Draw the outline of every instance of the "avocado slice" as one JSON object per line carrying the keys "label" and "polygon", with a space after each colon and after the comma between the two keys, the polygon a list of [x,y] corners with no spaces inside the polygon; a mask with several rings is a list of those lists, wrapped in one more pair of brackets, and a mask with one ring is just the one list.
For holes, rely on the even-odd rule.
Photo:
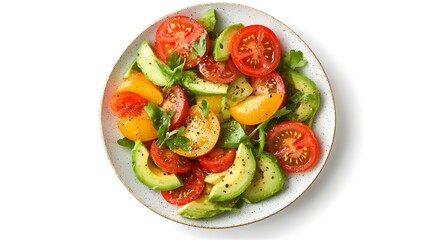
{"label": "avocado slice", "polygon": [[229,120],[230,116],[229,108],[234,106],[252,94],[253,90],[245,75],[241,74],[237,76],[237,77],[234,81],[230,83],[226,94],[222,99],[221,104],[221,112],[224,120]]}
{"label": "avocado slice", "polygon": [[225,211],[231,211],[238,209],[234,206],[240,198],[237,198],[230,200],[222,202],[210,202],[208,197],[212,189],[212,184],[206,184],[203,192],[199,198],[193,201],[182,206],[178,209],[176,213],[184,217],[192,219],[209,218],[219,214]]}
{"label": "avocado slice", "polygon": [[313,118],[319,107],[320,103],[320,94],[314,82],[300,73],[291,69],[287,74],[282,74],[282,77],[287,80],[288,90],[288,94],[291,97],[288,97],[287,104],[295,105],[289,109],[295,109],[290,113],[287,116],[288,119],[303,122],[310,126],[311,126]]}
{"label": "avocado slice", "polygon": [[244,201],[248,203],[254,203],[259,202],[273,195],[283,189],[284,182],[284,178],[283,173],[280,167],[279,167],[277,159],[271,154],[267,152],[263,152],[259,158],[256,161],[257,166],[255,174],[251,184],[241,196]]}
{"label": "avocado slice", "polygon": [[168,65],[164,64],[155,54],[151,46],[147,41],[143,41],[139,48],[137,52],[137,56],[136,61],[138,66],[141,70],[147,79],[151,80],[155,85],[162,86],[166,86],[170,80],[173,75],[173,72]]}
{"label": "avocado slice", "polygon": [[140,68],[138,67],[136,59],[135,58],[131,65],[127,71],[123,76],[123,78],[127,78],[131,76],[131,74],[137,72],[141,72]]}
{"label": "avocado slice", "polygon": [[203,13],[203,14],[198,20],[199,24],[200,22],[206,30],[206,31],[210,33],[211,32],[214,30],[216,23],[216,19],[215,10],[213,9],[208,9],[207,11]]}
{"label": "avocado slice", "polygon": [[181,84],[184,88],[193,93],[197,95],[215,95],[226,94],[228,89],[228,84],[223,84],[217,83],[200,78],[194,72],[190,71],[186,71],[184,72],[183,73],[184,77],[182,82]]}
{"label": "avocado slice", "polygon": [[244,143],[240,143],[237,150],[236,155],[234,162],[231,167],[226,170],[226,174],[224,178],[214,185],[212,190],[209,196],[209,201],[224,201],[233,199],[237,197],[244,192],[249,185],[250,185],[256,170],[256,163],[251,148]]}
{"label": "avocado slice", "polygon": [[225,61],[229,59],[230,54],[230,50],[229,45],[230,47],[231,40],[234,35],[239,29],[243,28],[243,24],[239,23],[238,24],[234,24],[229,26],[222,31],[220,35],[216,38],[213,49],[213,56],[216,61]]}
{"label": "avocado slice", "polygon": [[132,151],[132,167],[137,179],[148,187],[152,189],[159,190],[170,190],[175,189],[183,185],[181,181],[175,174],[171,174],[163,171],[157,167],[155,165],[149,156],[149,152],[139,139],[137,140]]}

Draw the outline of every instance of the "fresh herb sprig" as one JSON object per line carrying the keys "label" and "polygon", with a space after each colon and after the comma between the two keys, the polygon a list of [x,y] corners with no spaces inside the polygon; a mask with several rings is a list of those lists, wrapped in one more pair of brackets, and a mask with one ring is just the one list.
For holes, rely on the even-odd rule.
{"label": "fresh herb sprig", "polygon": [[152,123],[154,127],[157,131],[158,138],[156,143],[161,149],[165,144],[172,150],[178,148],[187,151],[192,150],[189,143],[189,139],[182,135],[185,128],[183,126],[172,131],[168,132],[170,127],[170,123],[173,112],[168,113],[162,108],[150,102],[144,109],[148,114],[151,119]]}

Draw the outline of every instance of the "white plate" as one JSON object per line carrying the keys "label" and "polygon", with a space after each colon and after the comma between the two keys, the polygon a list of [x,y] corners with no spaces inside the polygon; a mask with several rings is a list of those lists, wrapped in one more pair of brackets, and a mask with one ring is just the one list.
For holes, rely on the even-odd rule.
{"label": "white plate", "polygon": [[[333,97],[329,81],[321,65],[312,51],[299,36],[283,23],[267,14],[256,9],[242,5],[227,3],[214,3],[192,6],[168,15],[154,23],[141,33],[127,48],[115,65],[107,81],[104,92],[101,109],[101,125],[106,151],[112,165],[118,177],[130,192],[144,205],[161,216],[176,222],[197,227],[208,228],[222,228],[233,227],[248,224],[268,217],[286,207],[294,201],[309,187],[319,174],[326,162],[333,143],[335,131],[335,109]],[[287,174],[285,188],[278,194],[257,204],[245,204],[240,211],[224,213],[215,217],[201,220],[192,220],[176,215],[177,207],[166,203],[158,191],[151,190],[137,180],[132,170],[130,150],[120,146],[115,142],[122,137],[115,124],[117,120],[110,110],[109,102],[116,88],[122,80],[123,75],[131,65],[136,56],[137,49],[143,40],[147,40],[153,45],[156,30],[162,20],[169,16],[177,14],[187,15],[198,19],[203,12],[211,8],[215,8],[217,16],[217,32],[233,23],[241,23],[245,25],[260,24],[267,26],[275,32],[281,44],[283,54],[293,49],[302,51],[305,58],[308,62],[307,66],[301,69],[302,73],[314,81],[321,94],[321,103],[320,108],[314,120],[313,129],[319,142],[321,151],[317,165],[308,172],[296,174]]]}

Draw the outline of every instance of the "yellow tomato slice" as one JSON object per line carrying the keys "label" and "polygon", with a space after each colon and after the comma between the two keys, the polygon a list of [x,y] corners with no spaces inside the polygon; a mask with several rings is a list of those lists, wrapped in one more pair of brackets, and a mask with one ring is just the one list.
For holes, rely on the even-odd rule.
{"label": "yellow tomato slice", "polygon": [[202,106],[201,102],[204,100],[208,103],[208,107],[209,111],[214,113],[220,122],[222,122],[222,116],[221,103],[223,95],[209,95],[203,96],[197,95],[196,98],[197,105]]}
{"label": "yellow tomato slice", "polygon": [[281,104],[283,98],[283,94],[271,93],[273,94],[266,95],[250,96],[235,106],[230,108],[230,113],[233,118],[238,122],[245,125],[253,125],[261,123],[266,120],[270,117],[277,111]]}
{"label": "yellow tomato slice", "polygon": [[158,105],[162,103],[163,99],[163,97],[161,91],[149,80],[144,77],[143,73],[139,72],[135,72],[137,73],[133,73],[120,84],[116,90],[116,92],[123,91],[130,91],[139,94],[149,101]]}
{"label": "yellow tomato slice", "polygon": [[190,110],[190,114],[187,118],[184,124],[185,129],[182,135],[186,137],[190,140],[191,151],[186,151],[179,148],[174,149],[173,151],[182,156],[193,158],[201,156],[206,154],[213,149],[219,137],[220,131],[220,125],[219,121],[216,116],[213,112],[209,112],[208,116],[209,117],[205,118],[201,109],[198,105],[193,105]]}
{"label": "yellow tomato slice", "polygon": [[146,141],[152,140],[157,138],[157,132],[154,128],[151,120],[149,116],[146,111],[142,111],[141,115],[134,117],[125,117],[120,119],[117,123],[118,128],[123,135],[129,139],[135,141],[137,140]]}

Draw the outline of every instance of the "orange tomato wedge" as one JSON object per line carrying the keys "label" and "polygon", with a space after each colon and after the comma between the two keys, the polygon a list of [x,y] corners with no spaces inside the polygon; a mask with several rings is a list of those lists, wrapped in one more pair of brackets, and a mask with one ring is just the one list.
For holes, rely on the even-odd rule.
{"label": "orange tomato wedge", "polygon": [[156,85],[153,84],[150,80],[146,79],[142,72],[135,72],[137,73],[133,73],[120,84],[116,90],[116,92],[125,91],[130,91],[138,94],[142,96],[150,102],[154,103],[158,105],[162,103],[163,99],[162,93],[161,92]]}
{"label": "orange tomato wedge", "polygon": [[261,123],[266,120],[270,117],[277,111],[281,104],[284,94],[273,93],[268,95],[261,95],[255,96],[253,95],[248,97],[237,105],[229,109],[231,115],[235,120],[241,124],[248,125],[255,125]]}
{"label": "orange tomato wedge", "polygon": [[137,140],[146,141],[152,140],[157,138],[157,132],[154,128],[151,120],[149,116],[146,111],[142,111],[141,115],[134,117],[125,117],[120,119],[117,123],[118,128],[123,135],[129,139],[135,141]]}
{"label": "orange tomato wedge", "polygon": [[207,118],[204,117],[201,108],[197,105],[193,105],[190,110],[190,114],[187,118],[185,122],[184,126],[186,126],[182,136],[188,137],[191,149],[190,151],[186,151],[179,148],[174,149],[173,151],[178,154],[186,157],[195,158],[206,154],[212,150],[216,144],[218,140],[220,133],[220,124],[215,114],[210,111]]}

